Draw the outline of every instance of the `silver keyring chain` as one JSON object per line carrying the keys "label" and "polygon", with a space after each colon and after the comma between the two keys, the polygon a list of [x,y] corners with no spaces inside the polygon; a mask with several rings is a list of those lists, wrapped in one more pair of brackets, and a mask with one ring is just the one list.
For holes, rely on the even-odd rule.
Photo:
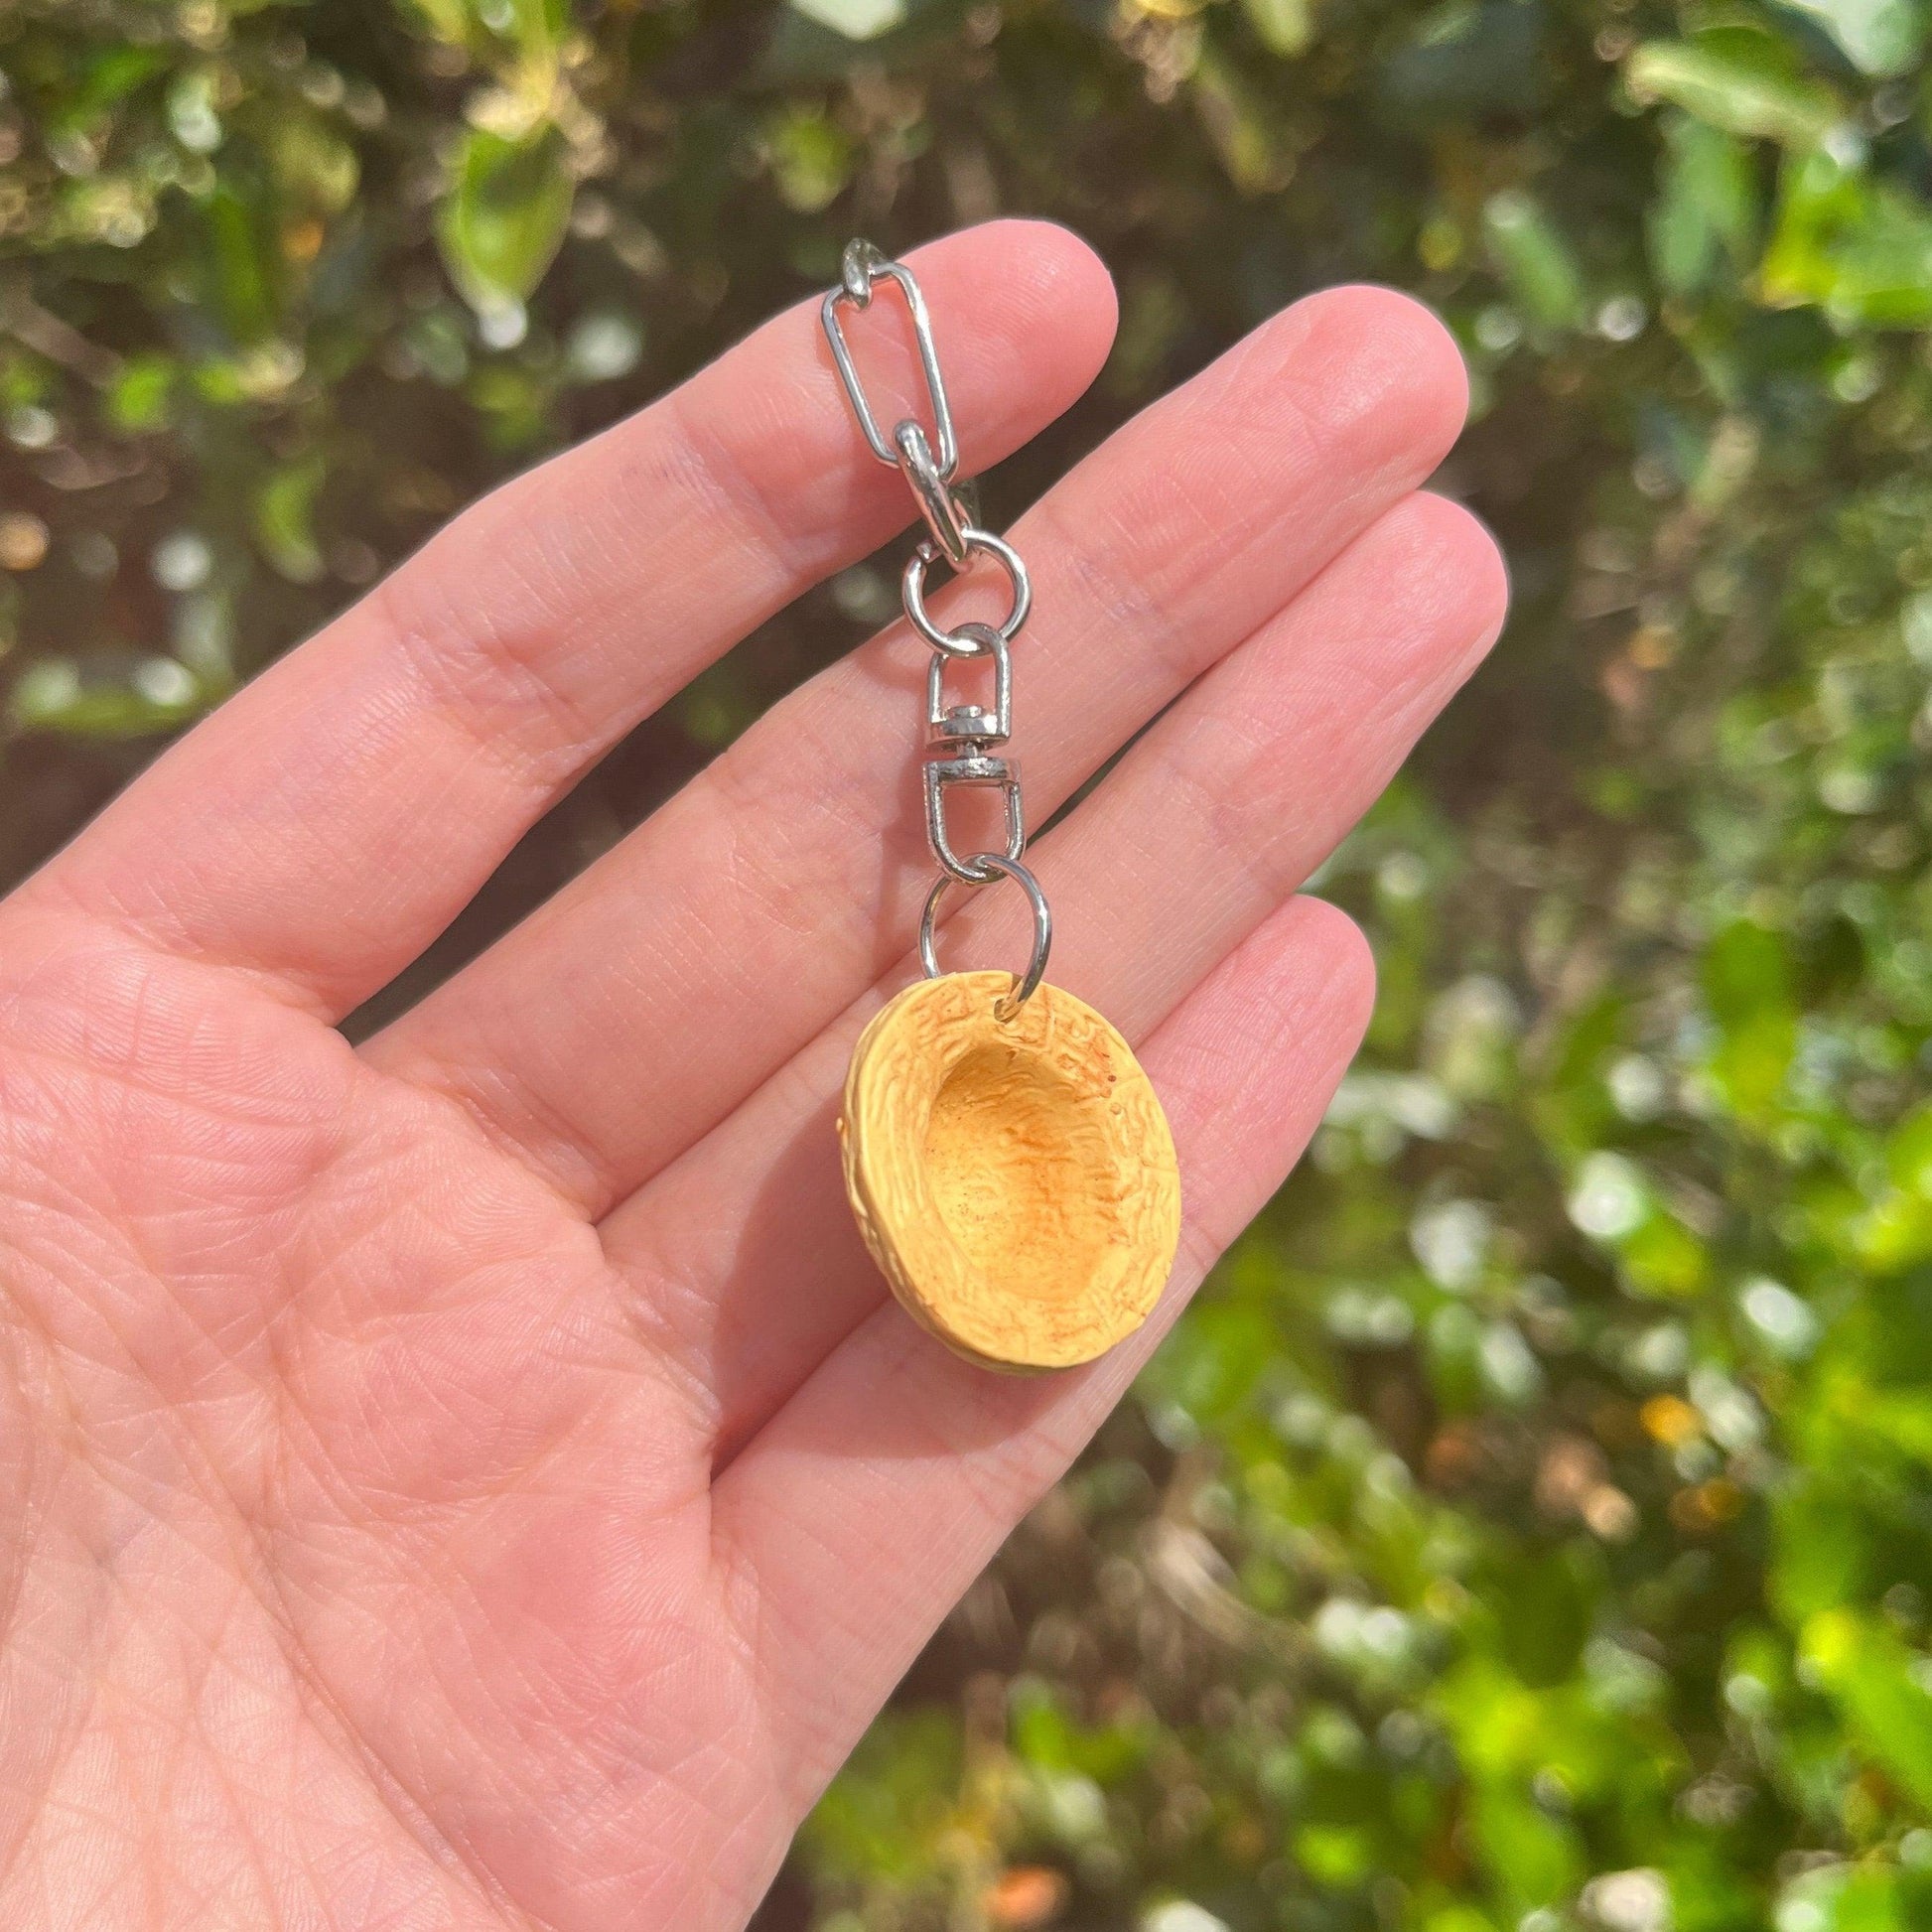
{"label": "silver keyring chain", "polygon": [[[917,939],[925,977],[939,978],[933,931],[940,902],[953,883],[976,889],[1009,878],[1023,890],[1032,910],[1033,946],[1027,969],[994,1009],[999,1020],[1010,1021],[1040,984],[1050,950],[1052,922],[1044,892],[1023,860],[1027,840],[1018,765],[998,753],[1011,733],[1011,670],[1008,648],[1029,618],[1033,592],[1028,568],[1009,543],[978,525],[971,487],[957,481],[958,446],[925,299],[909,269],[861,239],[843,251],[840,285],[826,294],[820,319],[843,386],[871,455],[903,475],[930,536],[918,544],[905,567],[900,587],[907,620],[935,653],[927,682],[927,746],[923,781],[928,842],[941,871],[924,903]],[[889,439],[882,431],[856,371],[840,315],[844,308],[867,311],[884,280],[897,287],[910,316],[932,417],[932,433],[911,417],[897,423]],[[998,563],[1010,581],[1010,610],[1000,623],[966,622],[944,629],[931,618],[924,597],[927,574],[937,562],[963,573],[982,557]],[[1004,851],[958,855],[946,829],[946,794],[960,786],[996,788],[1003,799],[1007,837]],[[946,704],[945,665],[991,655],[996,663],[995,706]]]}

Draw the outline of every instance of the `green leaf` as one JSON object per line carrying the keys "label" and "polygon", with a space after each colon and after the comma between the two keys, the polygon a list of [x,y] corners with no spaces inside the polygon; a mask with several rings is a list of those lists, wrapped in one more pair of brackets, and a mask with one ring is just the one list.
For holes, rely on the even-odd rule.
{"label": "green leaf", "polygon": [[1633,1293],[1667,1299],[1689,1299],[1701,1294],[1710,1282],[1710,1257],[1704,1242],[1675,1216],[1658,1208],[1621,1245],[1619,1259]]}
{"label": "green leaf", "polygon": [[1869,1534],[1842,1492],[1834,1485],[1816,1477],[1802,1478],[1777,1500],[1773,1517],[1776,1539],[1769,1593],[1780,1612],[1795,1623],[1843,1602],[1865,1584],[1869,1553]]}
{"label": "green leaf", "polygon": [[468,394],[482,416],[484,432],[492,446],[509,453],[535,445],[545,432],[554,387],[549,376],[513,359],[496,358],[480,366],[470,380]]}
{"label": "green leaf", "polygon": [[214,288],[214,305],[234,342],[241,345],[255,344],[273,335],[277,311],[270,249],[257,216],[257,209],[237,192],[224,186],[211,195],[206,210],[211,244],[207,256]]}
{"label": "green leaf", "polygon": [[90,57],[58,102],[49,124],[59,129],[84,128],[168,66],[167,57],[158,49],[124,42],[118,45],[104,46]]}
{"label": "green leaf", "polygon": [[405,11],[419,21],[431,35],[449,44],[460,46],[468,39],[473,25],[471,11],[465,0],[406,0]]}
{"label": "green leaf", "polygon": [[205,708],[206,694],[177,661],[159,659],[173,675],[166,684],[144,691],[140,677],[85,675],[71,659],[47,657],[32,665],[18,680],[8,698],[8,718],[15,729],[25,732],[51,732],[69,738],[109,742],[140,738],[179,728]]}
{"label": "green leaf", "polygon": [[1921,1105],[1899,1121],[1886,1138],[1885,1147],[1886,1170],[1895,1185],[1932,1200],[1932,1105]]}
{"label": "green leaf", "polygon": [[1315,35],[1312,0],[1242,0],[1243,8],[1257,37],[1269,51],[1285,59],[1299,56],[1311,46]]}
{"label": "green leaf", "polygon": [[313,214],[327,216],[338,214],[353,200],[359,180],[359,166],[355,152],[317,115],[290,112],[279,116],[272,133],[271,150],[276,180],[286,215]]}
{"label": "green leaf", "polygon": [[555,129],[547,128],[519,142],[480,129],[468,130],[461,144],[451,186],[439,211],[436,232],[443,256],[455,285],[481,314],[522,304],[541,282],[567,232],[575,192],[565,141]]}
{"label": "green leaf", "polygon": [[1783,4],[1817,21],[1861,71],[1877,77],[1900,74],[1912,67],[1924,48],[1925,28],[1913,0],[1783,0]]}
{"label": "green leaf", "polygon": [[254,529],[258,546],[277,571],[292,582],[303,584],[316,582],[323,574],[324,562],[314,529],[314,511],[326,475],[325,461],[314,454],[275,472],[257,491],[254,513]]}
{"label": "green leaf", "polygon": [[1279,191],[1292,173],[1293,160],[1271,101],[1251,83],[1238,63],[1224,59],[1213,47],[1206,47],[1195,66],[1191,91],[1198,117],[1230,181],[1241,195],[1259,195]]}
{"label": "green leaf", "polygon": [[960,1735],[944,1711],[888,1712],[876,1724],[829,1788],[804,1827],[802,1838],[824,1867],[832,1871],[916,1878],[943,1856],[944,1834],[954,1828],[954,1814],[963,1767]]}
{"label": "green leaf", "polygon": [[1508,0],[1446,0],[1417,17],[1381,64],[1376,90],[1385,112],[1406,129],[1421,123],[1444,127],[1464,125],[1490,115],[1536,113],[1545,104],[1555,70],[1546,46],[1545,10]]}
{"label": "green leaf", "polygon": [[902,23],[907,13],[906,0],[791,0],[792,9],[803,17],[851,41],[861,43],[877,39]]}
{"label": "green leaf", "polygon": [[1856,1420],[1862,1430],[1911,1459],[1932,1468],[1932,1392],[1924,1395],[1875,1391],[1863,1389]]}
{"label": "green leaf", "polygon": [[1915,1884],[1912,1876],[1883,1868],[1863,1868],[1848,1876],[1833,1901],[1832,1932],[1915,1932],[1927,1923],[1928,1896],[1922,1873]]}
{"label": "green leaf", "polygon": [[1483,210],[1483,231],[1495,271],[1531,320],[1547,330],[1574,330],[1585,321],[1586,299],[1581,272],[1568,242],[1549,216],[1529,195],[1520,191],[1503,191],[1491,197]]}
{"label": "green leaf", "polygon": [[1750,1022],[1767,1011],[1789,1012],[1791,1004],[1791,977],[1789,957],[1781,935],[1752,920],[1739,919],[1722,929],[1707,948],[1703,963],[1703,980],[1708,1001],[1721,1026],[1730,1028]]}
{"label": "green leaf", "polygon": [[1626,85],[1638,101],[1669,100],[1700,120],[1736,135],[1770,139],[1796,146],[1814,145],[1842,117],[1840,103],[1827,87],[1785,71],[1768,36],[1741,32],[1706,36],[1695,42],[1650,42],[1637,47],[1624,64]]}
{"label": "green leaf", "polygon": [[1801,1652],[1814,1677],[1844,1708],[1866,1752],[1912,1793],[1920,1805],[1932,1805],[1932,1694],[1919,1679],[1919,1660],[1890,1629],[1845,1608],[1819,1612],[1805,1622]]}
{"label": "green leaf", "polygon": [[801,213],[816,213],[830,205],[842,193],[851,178],[856,159],[853,142],[829,114],[818,108],[798,107],[777,114],[766,126],[766,140],[774,180],[786,206]]}
{"label": "green leaf", "polygon": [[1873,181],[1861,170],[1822,151],[1791,159],[1783,172],[1775,229],[1759,271],[1764,300],[1780,306],[1817,306],[1843,327],[1918,328],[1932,322],[1932,213],[1917,196],[1888,181]]}
{"label": "green leaf", "polygon": [[174,359],[166,355],[152,352],[127,358],[108,387],[104,404],[109,421],[125,435],[151,433],[168,426],[179,369]]}
{"label": "green leaf", "polygon": [[1725,268],[1740,274],[1751,257],[1760,217],[1757,189],[1748,150],[1733,135],[1679,111],[1669,117],[1665,128],[1666,148],[1657,197],[1647,218],[1649,253],[1659,279],[1672,294],[1689,297],[1705,289]]}
{"label": "green leaf", "polygon": [[1297,1862],[1315,1883],[1330,1890],[1349,1889],[1359,1884],[1373,1868],[1375,1849],[1371,1837],[1358,1827],[1312,1823],[1303,1826],[1296,1834],[1292,1845]]}
{"label": "green leaf", "polygon": [[1716,935],[1703,960],[1703,985],[1722,1036],[1710,1063],[1713,1076],[1740,1118],[1767,1119],[1777,1104],[1797,1042],[1798,1023],[1791,988],[1791,965],[1783,936],[1749,920],[1737,920]]}
{"label": "green leaf", "polygon": [[547,64],[553,58],[555,51],[569,30],[570,12],[568,0],[508,0],[509,23],[508,35],[526,59]]}

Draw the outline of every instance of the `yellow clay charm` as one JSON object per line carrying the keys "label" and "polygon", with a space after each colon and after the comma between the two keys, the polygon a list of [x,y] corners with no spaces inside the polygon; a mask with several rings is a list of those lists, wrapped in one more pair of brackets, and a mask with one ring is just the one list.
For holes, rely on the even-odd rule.
{"label": "yellow clay charm", "polygon": [[1008,972],[947,974],[908,986],[873,1019],[853,1050],[840,1125],[846,1183],[863,1236],[901,1304],[945,1343],[983,1365],[1022,1371],[1063,1368],[1093,1359],[1141,1326],[1166,1286],[1178,1240],[1181,1200],[1173,1144],[1159,1098],[1124,1039],[1104,1018],[1070,994],[1042,983],[1010,1019],[995,1013],[1014,985]]}

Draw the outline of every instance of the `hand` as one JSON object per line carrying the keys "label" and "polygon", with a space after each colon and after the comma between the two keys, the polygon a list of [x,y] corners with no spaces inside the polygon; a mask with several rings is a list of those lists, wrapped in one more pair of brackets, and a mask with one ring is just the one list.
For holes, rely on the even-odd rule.
{"label": "hand", "polygon": [[[1406,298],[1354,288],[1303,301],[1110,440],[1016,526],[1037,611],[1016,653],[1029,808],[1036,824],[1152,717],[1160,721],[1034,855],[1059,921],[1052,978],[1102,1008],[1137,1044],[1173,1118],[1188,1211],[1174,1284],[1146,1332],[1083,1372],[1009,1380],[956,1361],[892,1305],[848,1218],[832,1123],[847,1050],[867,1013],[899,983],[929,870],[914,795],[925,648],[897,625],[797,692],[539,913],[358,1050],[336,1028],[441,931],[518,837],[615,740],[759,621],[908,520],[904,483],[866,454],[807,304],[780,317],[659,404],[482,501],[357,607],[191,734],[0,911],[0,1923],[19,1927],[710,1930],[744,1923],[804,1812],[942,1614],[1108,1411],[1218,1251],[1268,1199],[1317,1121],[1370,1010],[1371,959],[1344,916],[1294,892],[1367,804],[1499,628],[1504,581],[1491,541],[1459,508],[1417,491],[1458,431],[1465,385],[1450,339]],[[917,254],[972,473],[1032,436],[1091,380],[1109,348],[1114,303],[1100,263],[1061,230],[1006,221]],[[946,959],[997,965],[1021,949],[1019,904],[995,890],[945,927]]]}

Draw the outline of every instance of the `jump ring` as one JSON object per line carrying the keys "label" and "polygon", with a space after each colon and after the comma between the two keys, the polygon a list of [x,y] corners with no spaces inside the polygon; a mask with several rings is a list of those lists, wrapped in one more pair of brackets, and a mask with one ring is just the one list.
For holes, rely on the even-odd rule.
{"label": "jump ring", "polygon": [[[995,853],[979,853],[965,863],[984,869],[990,876],[999,875],[1012,879],[1027,895],[1033,913],[1034,939],[1030,964],[1024,976],[1014,976],[1013,989],[995,1007],[996,1018],[1010,1021],[1039,986],[1047,963],[1052,934],[1051,914],[1045,896],[1033,872],[1021,862]],[[922,969],[928,980],[942,977],[934,946],[934,925],[938,906],[954,879],[943,872],[928,893],[921,916],[917,947]]]}
{"label": "jump ring", "polygon": [[[930,540],[921,542],[907,560],[902,579],[902,599],[906,615],[919,633],[934,648],[954,657],[970,657],[983,654],[983,645],[962,646],[954,634],[938,627],[927,611],[924,598],[925,577],[931,566],[942,558],[940,548]],[[1026,621],[1033,601],[1030,574],[1020,556],[1003,539],[975,526],[963,530],[964,550],[990,555],[1005,568],[1012,587],[1012,605],[1008,616],[994,627],[1009,644]]]}

